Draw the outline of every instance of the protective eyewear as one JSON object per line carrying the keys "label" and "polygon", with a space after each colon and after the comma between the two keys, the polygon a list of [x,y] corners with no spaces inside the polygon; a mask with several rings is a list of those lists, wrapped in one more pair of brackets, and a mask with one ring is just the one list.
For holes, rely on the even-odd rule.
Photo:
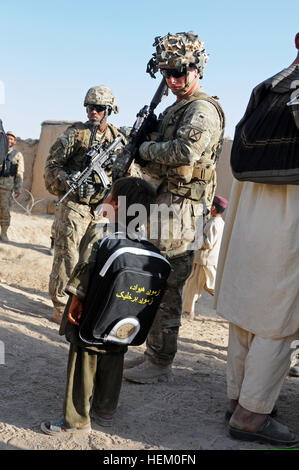
{"label": "protective eyewear", "polygon": [[171,76],[174,78],[179,78],[187,74],[185,68],[181,71],[176,70],[178,69],[161,69],[160,71],[164,78],[168,78],[168,80]]}
{"label": "protective eyewear", "polygon": [[99,113],[106,110],[106,106],[100,105],[88,105],[87,108],[88,111],[90,112],[94,110],[98,113]]}

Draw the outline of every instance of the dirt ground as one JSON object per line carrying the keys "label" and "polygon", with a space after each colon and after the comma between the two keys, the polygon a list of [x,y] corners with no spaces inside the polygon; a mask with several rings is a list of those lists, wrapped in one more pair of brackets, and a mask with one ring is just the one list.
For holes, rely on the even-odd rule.
{"label": "dirt ground", "polygon": [[[92,431],[88,434],[53,437],[43,434],[40,429],[40,421],[60,418],[62,408],[68,347],[66,340],[58,335],[58,325],[51,321],[51,303],[47,294],[48,278],[53,259],[48,253],[52,216],[27,215],[17,211],[12,213],[12,224],[9,231],[10,243],[0,243],[0,350],[2,357],[0,368],[1,405],[0,426],[0,450],[117,450],[213,450],[264,449],[272,447],[253,443],[240,442],[229,437],[224,419],[226,400],[225,370],[228,334],[228,325],[212,308],[212,297],[205,293],[198,304],[196,319],[191,322],[183,318],[171,382],[152,385],[140,385],[129,383],[124,380],[117,414],[112,428],[102,428],[92,421]],[[280,421],[299,431],[298,409],[299,379],[287,377],[278,402]],[[143,347],[131,347],[128,355],[133,356],[141,353]]]}

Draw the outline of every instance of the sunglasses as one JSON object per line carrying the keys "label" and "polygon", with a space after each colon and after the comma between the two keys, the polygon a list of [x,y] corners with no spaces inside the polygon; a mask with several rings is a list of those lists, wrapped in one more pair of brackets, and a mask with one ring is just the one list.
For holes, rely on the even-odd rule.
{"label": "sunglasses", "polygon": [[88,105],[87,108],[88,111],[90,112],[94,110],[98,113],[99,113],[106,110],[106,106],[100,105]]}
{"label": "sunglasses", "polygon": [[183,71],[179,71],[176,69],[161,69],[160,71],[164,78],[168,78],[168,80],[171,76],[175,78],[179,78],[185,75],[186,75],[186,70],[184,67]]}

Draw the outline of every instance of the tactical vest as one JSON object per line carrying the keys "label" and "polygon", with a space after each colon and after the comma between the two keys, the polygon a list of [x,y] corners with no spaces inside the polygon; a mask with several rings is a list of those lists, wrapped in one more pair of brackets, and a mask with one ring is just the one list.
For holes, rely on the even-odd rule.
{"label": "tactical vest", "polygon": [[[70,134],[69,139],[73,139],[73,142],[69,142],[69,145],[73,150],[66,162],[64,170],[69,174],[78,171],[83,171],[89,163],[87,160],[86,154],[90,147],[94,146],[98,142],[102,141],[104,148],[110,145],[120,133],[116,127],[108,123],[104,133],[97,133],[92,140],[92,130],[85,124],[79,122],[74,125],[77,132]],[[77,193],[72,193],[69,197],[67,201],[72,201],[79,204],[96,205],[102,200],[106,193],[106,191],[102,186],[99,176],[95,173],[93,173],[94,182],[99,185],[100,190],[90,197],[79,200]],[[106,169],[107,176],[112,179],[112,171]]]}
{"label": "tactical vest", "polygon": [[176,134],[180,123],[187,106],[192,102],[196,100],[208,101],[214,105],[218,113],[220,120],[220,131],[214,135],[209,144],[197,162],[193,165],[184,165],[173,167],[152,163],[150,169],[157,177],[166,179],[168,185],[168,189],[171,193],[197,201],[201,199],[209,182],[214,178],[216,165],[222,148],[225,123],[225,118],[223,110],[216,100],[202,92],[198,92],[189,97],[173,105],[170,111],[166,113],[161,123],[160,132],[163,136],[163,141],[172,140],[176,138]]}
{"label": "tactical vest", "polygon": [[[71,138],[75,141],[69,143],[69,146],[74,148],[74,152],[71,156],[66,162],[65,170],[69,172],[79,171],[83,171],[88,163],[87,160],[86,154],[90,147],[94,146],[97,143],[102,140],[104,148],[106,143],[110,144],[120,133],[119,133],[118,129],[110,124],[107,124],[107,130],[103,133],[97,133],[94,137],[94,139],[91,139],[91,129],[84,124],[79,122],[75,124],[77,132],[76,134],[71,134],[69,138]],[[108,133],[111,132],[111,139]],[[101,139],[97,139],[98,136],[101,136]]]}
{"label": "tactical vest", "polygon": [[16,176],[17,172],[17,168],[18,166],[16,162],[15,164],[13,160],[14,158],[18,152],[17,150],[12,150],[12,151],[8,153],[3,166],[1,176],[5,177]]}

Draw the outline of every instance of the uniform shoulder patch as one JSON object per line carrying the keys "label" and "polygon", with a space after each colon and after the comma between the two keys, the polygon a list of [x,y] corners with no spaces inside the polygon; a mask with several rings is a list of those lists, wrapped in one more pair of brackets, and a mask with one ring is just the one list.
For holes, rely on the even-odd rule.
{"label": "uniform shoulder patch", "polygon": [[188,135],[190,139],[194,142],[196,142],[200,140],[202,134],[199,130],[195,129],[190,129],[189,133]]}

